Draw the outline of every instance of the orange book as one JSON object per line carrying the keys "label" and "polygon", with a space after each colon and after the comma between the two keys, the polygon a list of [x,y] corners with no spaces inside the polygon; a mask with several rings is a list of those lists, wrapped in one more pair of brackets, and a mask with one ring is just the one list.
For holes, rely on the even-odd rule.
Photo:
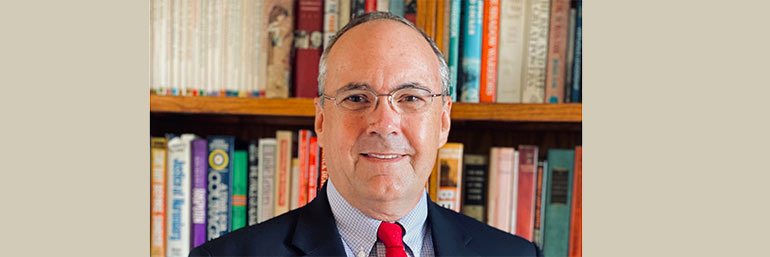
{"label": "orange book", "polygon": [[438,160],[436,166],[438,170],[438,176],[437,183],[438,185],[436,197],[437,199],[436,203],[441,206],[459,213],[461,209],[462,188],[463,148],[463,143],[447,143],[438,150]]}
{"label": "orange book", "polygon": [[569,247],[568,249],[570,257],[578,257],[582,256],[582,146],[576,146],[575,152],[574,181],[572,199],[572,206],[570,218],[570,234]]}
{"label": "orange book", "polygon": [[417,7],[416,22],[415,26],[424,32],[426,32],[425,24],[426,22],[427,0],[417,0]]}
{"label": "orange book", "polygon": [[483,31],[481,58],[480,87],[479,97],[480,102],[495,103],[497,77],[498,43],[500,8],[500,0],[486,0],[484,4]]}
{"label": "orange book", "polygon": [[165,230],[166,226],[165,221],[166,198],[165,194],[166,190],[165,186],[167,150],[167,139],[160,137],[153,137],[151,140],[151,181],[152,185],[151,192],[151,218],[150,222],[151,232],[151,251],[150,256],[155,257],[162,257],[166,255],[165,242],[166,235]]}
{"label": "orange book", "polygon": [[436,11],[437,1],[432,0],[428,0],[427,2],[425,15],[425,23],[424,25],[426,34],[435,41],[436,40],[436,36],[435,32],[436,28]]}
{"label": "orange book", "polygon": [[444,29],[444,20],[447,14],[444,11],[444,6],[450,5],[444,1],[437,1],[436,5],[435,26],[435,36],[433,38],[438,48],[444,56],[447,56],[447,52],[444,51],[443,47],[445,30]]}

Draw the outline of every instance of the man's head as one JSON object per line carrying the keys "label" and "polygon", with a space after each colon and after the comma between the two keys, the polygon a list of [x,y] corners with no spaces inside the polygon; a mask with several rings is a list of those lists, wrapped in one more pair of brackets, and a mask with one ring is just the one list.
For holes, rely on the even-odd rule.
{"label": "man's head", "polygon": [[[443,95],[448,95],[448,75],[446,63],[434,43],[423,33],[402,18],[385,13],[368,13],[354,19],[340,31],[323,53],[319,73],[319,98],[315,99],[316,114],[315,127],[324,154],[330,177],[341,194],[354,204],[366,202],[417,201],[434,165],[437,151],[446,142],[450,126],[451,99]],[[383,96],[392,93],[400,88],[396,96]]]}

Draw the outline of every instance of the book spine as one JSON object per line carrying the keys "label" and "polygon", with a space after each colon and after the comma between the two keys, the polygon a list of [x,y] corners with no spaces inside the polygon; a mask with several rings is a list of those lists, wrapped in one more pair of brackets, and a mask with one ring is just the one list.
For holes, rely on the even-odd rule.
{"label": "book spine", "polygon": [[548,50],[549,9],[550,5],[549,0],[532,0],[527,2],[526,21],[525,25],[527,29],[526,33],[527,43],[525,55],[525,66],[523,74],[522,103],[543,103],[545,98],[545,89],[546,61]]}
{"label": "book spine", "polygon": [[258,223],[264,222],[274,216],[274,212],[275,198],[274,199],[275,176],[276,140],[273,138],[268,138],[264,139],[260,139],[258,150],[259,154],[258,173],[259,180],[258,197],[259,206],[258,215]]}
{"label": "book spine", "polygon": [[292,191],[298,193],[296,205],[299,207],[304,206],[308,201],[308,195],[309,165],[310,140],[312,131],[303,129],[299,131],[298,149],[297,149],[299,164],[298,176],[296,180],[298,181],[298,191]]}
{"label": "book spine", "polygon": [[582,102],[582,76],[581,72],[582,64],[582,1],[578,1],[576,13],[577,13],[575,35],[574,43],[575,47],[574,52],[574,59],[571,84],[571,102],[576,103]]}
{"label": "book spine", "polygon": [[352,16],[350,17],[354,17],[365,13],[366,11],[366,0],[351,0],[351,12]]}
{"label": "book spine", "polygon": [[324,152],[322,148],[320,148],[320,157],[321,163],[319,175],[319,191],[328,179],[328,173],[326,163],[323,157]]}
{"label": "book spine", "polygon": [[533,240],[534,216],[536,182],[536,170],[538,150],[538,146],[522,145],[519,148],[519,166],[518,193],[516,211],[516,219],[515,234],[531,241]]}
{"label": "book spine", "polygon": [[292,131],[278,131],[276,134],[277,145],[276,168],[276,175],[277,179],[275,189],[275,198],[274,216],[280,215],[289,211],[290,205],[291,170],[291,155],[292,151],[291,147],[292,141]]}
{"label": "book spine", "polygon": [[417,1],[419,0],[405,0],[404,15],[402,16],[416,26],[417,16]]}
{"label": "book spine", "polygon": [[460,34],[460,28],[461,20],[460,16],[461,10],[461,0],[450,0],[450,10],[449,33],[449,53],[447,57],[448,60],[450,80],[449,92],[453,102],[457,102],[457,94],[458,74],[459,56]]}
{"label": "book spine", "polygon": [[533,232],[533,243],[542,251],[543,242],[542,229],[544,226],[542,217],[543,211],[543,206],[544,200],[543,193],[545,189],[544,186],[545,169],[546,161],[538,161],[537,174],[536,183],[536,187],[535,208]]}
{"label": "book spine", "polygon": [[231,231],[231,215],[230,200],[232,193],[232,168],[234,145],[234,140],[232,137],[218,136],[213,136],[208,139],[208,192],[207,204],[208,216],[207,223],[208,233],[207,240],[209,241],[217,238]]}
{"label": "book spine", "polygon": [[259,193],[259,152],[258,141],[253,140],[249,142],[248,151],[249,178],[248,183],[248,198],[247,207],[248,211],[247,215],[248,219],[248,226],[258,224],[259,199],[258,197]]}
{"label": "book spine", "polygon": [[464,188],[462,206],[462,213],[466,215],[474,218],[481,222],[485,222],[486,185],[487,162],[486,157],[482,155],[471,155],[469,154],[464,156],[465,169]]}
{"label": "book spine", "polygon": [[300,191],[302,191],[298,180],[301,174],[300,169],[299,160],[296,158],[292,158],[291,161],[291,169],[290,167],[292,181],[291,184],[290,196],[291,200],[290,201],[290,210],[293,210],[299,207],[299,199],[298,201]]}
{"label": "book spine", "polygon": [[425,27],[427,12],[427,1],[429,0],[416,0],[416,10],[415,8],[416,15],[416,21],[414,25],[419,29],[425,32]]}
{"label": "book spine", "polygon": [[[354,0],[339,0],[339,8],[338,25],[337,30],[341,30],[345,25],[347,25],[351,17],[351,1],[356,1]],[[326,45],[323,46],[326,47]]]}
{"label": "book spine", "polygon": [[267,98],[285,98],[289,97],[289,89],[292,65],[291,64],[291,52],[294,41],[294,10],[293,1],[286,1],[270,0],[266,2],[263,14],[266,20],[263,29],[267,35],[267,73],[265,93]]}
{"label": "book spine", "polygon": [[194,139],[194,135],[188,134],[184,134],[178,137],[174,137],[168,141],[168,164],[169,169],[167,173],[167,201],[166,212],[168,221],[167,226],[167,249],[166,256],[187,256],[190,250],[190,236],[191,196],[191,148],[190,143]]}
{"label": "book spine", "polygon": [[514,151],[513,162],[512,167],[511,196],[511,200],[509,212],[510,220],[510,226],[508,232],[515,235],[516,227],[517,216],[518,194],[519,167],[519,155],[520,155],[519,151]]}
{"label": "book spine", "polygon": [[379,0],[366,0],[365,5],[365,12],[373,12],[377,11],[377,1]]}
{"label": "book spine", "polygon": [[569,12],[570,0],[551,0],[550,22],[547,63],[546,84],[546,98],[548,103],[560,103],[564,102],[566,67],[567,40],[569,21]]}
{"label": "book spine", "polygon": [[151,198],[151,238],[151,243],[150,256],[155,257],[161,257],[165,256],[166,202],[166,180],[167,140],[161,137],[153,137],[151,140],[151,181],[152,185]]}
{"label": "book spine", "polygon": [[441,206],[455,211],[459,213],[461,208],[462,186],[462,170],[463,144],[459,143],[448,143],[439,149],[438,155],[439,163],[439,184],[437,197],[438,201],[436,203]]}
{"label": "book spine", "polygon": [[489,213],[491,223],[490,225],[506,232],[510,232],[511,191],[512,189],[511,182],[513,179],[513,160],[515,149],[508,147],[495,147],[491,149],[490,160],[491,168],[489,172],[495,176],[490,178],[490,184],[494,184],[494,187],[490,187],[490,191],[488,193],[490,205],[494,205],[494,209],[490,208],[491,213]]}
{"label": "book spine", "polygon": [[569,256],[576,257],[582,256],[582,146],[575,147],[575,153],[574,174],[572,196],[572,206],[570,216],[570,229],[569,236],[570,234],[569,247]]}
{"label": "book spine", "polygon": [[439,50],[445,57],[448,53],[443,48],[444,40],[444,36],[447,32],[444,25],[445,16],[450,14],[444,12],[444,7],[449,4],[444,1],[438,1],[435,5],[435,27],[434,31],[435,35],[433,38],[435,43]]}
{"label": "book spine", "polygon": [[547,186],[545,197],[545,212],[543,217],[545,220],[543,252],[544,256],[567,256],[568,252],[570,211],[572,194],[572,183],[574,164],[574,150],[559,149],[548,149],[548,175],[545,179]]}
{"label": "book spine", "polygon": [[376,0],[376,10],[382,12],[389,12],[389,6],[390,0]]}
{"label": "book spine", "polygon": [[314,136],[309,139],[309,154],[308,159],[309,163],[308,166],[307,201],[308,203],[314,199],[317,195],[319,179],[319,148],[317,142],[317,137]]}
{"label": "book spine", "polygon": [[197,139],[192,142],[192,232],[192,247],[196,247],[206,242],[206,201],[207,179],[207,156],[208,152],[207,139]]}
{"label": "book spine", "polygon": [[524,44],[525,38],[524,29],[525,15],[524,0],[507,0],[500,3],[500,29],[498,49],[499,54],[497,78],[496,102],[501,103],[519,103],[521,100],[521,94]]}
{"label": "book spine", "polygon": [[399,16],[404,17],[405,13],[405,5],[406,1],[404,0],[389,0],[389,11],[393,14]]}
{"label": "book spine", "polygon": [[442,27],[443,32],[442,33],[442,40],[441,38],[442,43],[437,45],[443,54],[445,59],[448,63],[449,48],[450,42],[450,29],[451,9],[452,3],[451,5],[451,1],[440,1],[443,9],[438,9],[438,11],[442,13],[442,20],[439,21]]}
{"label": "book spine", "polygon": [[[339,14],[340,10],[339,5],[339,0],[325,0],[324,5],[324,39],[323,44],[321,47],[321,52],[327,46],[328,46],[331,40],[335,35],[338,30],[339,26]],[[318,92],[313,92],[316,94]]]}
{"label": "book spine", "polygon": [[461,89],[460,101],[465,102],[478,103],[479,99],[480,81],[482,32],[482,22],[484,15],[483,0],[470,0],[464,2],[463,14],[461,15],[463,19],[462,39],[462,61],[460,91]]}
{"label": "book spine", "polygon": [[232,191],[233,191],[231,203],[232,209],[232,221],[231,230],[234,231],[245,226],[246,224],[246,216],[247,212],[246,208],[247,190],[247,179],[248,181],[247,167],[248,163],[247,158],[247,151],[238,150],[234,152],[233,159],[233,182]]}
{"label": "book spine", "polygon": [[425,20],[425,31],[428,36],[436,42],[436,30],[437,14],[436,10],[437,6],[436,1],[429,0],[426,1]]}
{"label": "book spine", "polygon": [[295,56],[294,70],[303,72],[294,72],[294,96],[302,98],[314,98],[318,93],[318,86],[317,82],[318,72],[318,65],[322,51],[321,47],[324,41],[324,11],[323,0],[301,0],[297,2],[296,25],[296,29],[294,32],[294,46]]}
{"label": "book spine", "polygon": [[480,94],[479,98],[480,102],[494,103],[496,95],[498,55],[498,39],[499,29],[500,7],[500,0],[485,0],[484,5],[483,32],[482,43],[481,62],[482,66],[480,76]]}
{"label": "book spine", "polygon": [[574,45],[576,21],[576,10],[575,6],[571,6],[569,10],[569,24],[567,38],[566,68],[565,69],[566,73],[565,78],[565,91],[564,102],[571,102],[571,95],[572,75],[574,59]]}

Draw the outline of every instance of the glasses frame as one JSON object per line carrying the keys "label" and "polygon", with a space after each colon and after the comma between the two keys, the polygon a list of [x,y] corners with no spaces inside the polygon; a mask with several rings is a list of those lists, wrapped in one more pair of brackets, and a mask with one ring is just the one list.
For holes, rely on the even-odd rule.
{"label": "glasses frame", "polygon": [[[387,96],[390,107],[395,111],[400,114],[404,113],[395,107],[393,100],[393,95],[397,92],[401,90],[410,89],[417,89],[424,90],[432,94],[427,95],[431,101],[427,104],[431,106],[434,97],[443,96],[449,96],[443,93],[435,94],[428,89],[420,87],[411,87],[399,88],[392,91],[386,94],[378,94],[372,88],[367,87],[367,88],[362,90],[371,92],[375,97],[374,103],[373,107],[370,107],[360,113],[368,113],[376,109],[379,103],[379,98],[382,96]],[[339,103],[337,101],[337,96],[333,97],[332,97],[323,93],[319,96],[323,99],[327,99],[335,103],[335,106],[339,107]],[[352,112],[356,112],[355,110],[351,110],[347,108],[341,108]],[[342,92],[337,92],[338,95]]]}

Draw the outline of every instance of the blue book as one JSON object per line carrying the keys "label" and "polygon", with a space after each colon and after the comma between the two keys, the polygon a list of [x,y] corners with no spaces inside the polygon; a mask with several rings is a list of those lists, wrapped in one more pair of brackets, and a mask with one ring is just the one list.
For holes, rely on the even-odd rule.
{"label": "blue book", "polygon": [[448,61],[450,80],[449,92],[453,102],[457,101],[458,66],[460,38],[460,27],[461,19],[460,21],[461,1],[459,0],[451,0],[450,15],[449,42],[449,52]]}
{"label": "blue book", "polygon": [[574,45],[575,43],[574,53],[572,77],[571,86],[571,102],[575,103],[582,102],[582,78],[581,74],[582,42],[582,1],[577,1],[577,13],[575,34]]}
{"label": "blue book", "polygon": [[568,256],[569,233],[573,180],[575,151],[570,149],[549,149],[547,157],[548,161],[547,175],[544,179],[544,184],[546,189],[545,196],[544,212],[541,214],[544,221],[544,229],[542,246],[543,256]]}
{"label": "blue book", "polygon": [[405,1],[403,0],[389,0],[389,12],[390,12],[395,15],[399,16],[404,17],[405,13]]}
{"label": "blue book", "polygon": [[209,241],[217,238],[231,231],[231,226],[232,212],[230,199],[232,195],[232,166],[235,142],[233,137],[225,136],[213,136],[208,138],[208,201],[207,210],[208,217],[207,232]]}
{"label": "blue book", "polygon": [[481,60],[482,40],[483,0],[470,0],[463,2],[464,6],[462,15],[462,61],[460,91],[460,101],[463,102],[479,103]]}

